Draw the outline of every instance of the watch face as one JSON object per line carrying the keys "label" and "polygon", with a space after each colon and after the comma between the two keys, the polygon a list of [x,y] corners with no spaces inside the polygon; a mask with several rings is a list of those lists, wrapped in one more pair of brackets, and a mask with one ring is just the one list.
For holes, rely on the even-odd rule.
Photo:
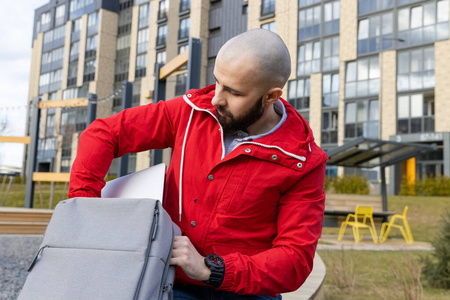
{"label": "watch face", "polygon": [[213,255],[209,256],[209,259],[214,265],[219,266],[223,266],[224,264],[224,263],[221,257],[216,255]]}

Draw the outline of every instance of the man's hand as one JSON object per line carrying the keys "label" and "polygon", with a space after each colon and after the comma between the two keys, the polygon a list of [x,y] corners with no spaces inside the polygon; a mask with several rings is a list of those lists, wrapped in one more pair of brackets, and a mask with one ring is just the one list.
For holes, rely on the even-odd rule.
{"label": "man's hand", "polygon": [[204,260],[206,258],[199,254],[198,252],[192,244],[188,237],[184,236],[175,236],[174,241],[171,261],[170,262],[171,265],[175,265],[181,267],[185,274],[189,277],[196,280],[208,280],[212,271],[205,265]]}

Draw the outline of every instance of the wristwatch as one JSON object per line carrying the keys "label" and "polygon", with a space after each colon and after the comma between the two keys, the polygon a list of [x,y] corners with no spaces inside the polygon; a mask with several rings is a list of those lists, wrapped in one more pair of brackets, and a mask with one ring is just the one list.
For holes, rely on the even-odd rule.
{"label": "wristwatch", "polygon": [[225,267],[224,262],[221,256],[214,254],[208,254],[205,258],[204,262],[207,267],[211,270],[211,274],[209,279],[203,282],[210,285],[216,288],[218,288],[221,286],[224,276],[225,271]]}

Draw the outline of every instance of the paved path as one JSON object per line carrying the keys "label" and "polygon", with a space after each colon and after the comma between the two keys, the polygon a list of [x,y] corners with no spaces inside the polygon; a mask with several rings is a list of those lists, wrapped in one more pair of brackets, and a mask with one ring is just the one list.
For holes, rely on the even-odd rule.
{"label": "paved path", "polygon": [[435,250],[430,243],[420,242],[416,242],[416,241],[409,245],[406,243],[404,239],[389,239],[383,243],[379,243],[375,244],[372,239],[369,235],[365,236],[361,242],[357,244],[354,241],[353,235],[345,235],[342,240],[338,242],[337,235],[323,235],[320,240],[318,245],[317,250],[354,250],[377,251],[430,251]]}

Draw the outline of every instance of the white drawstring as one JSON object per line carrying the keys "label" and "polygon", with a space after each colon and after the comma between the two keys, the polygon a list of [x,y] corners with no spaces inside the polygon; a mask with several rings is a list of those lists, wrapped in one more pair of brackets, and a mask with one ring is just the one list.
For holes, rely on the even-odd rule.
{"label": "white drawstring", "polygon": [[185,133],[182,149],[180,167],[180,171],[179,190],[179,222],[181,222],[182,210],[182,187],[183,169],[184,161],[185,149],[188,131],[190,126],[194,111],[194,109],[192,109]]}

